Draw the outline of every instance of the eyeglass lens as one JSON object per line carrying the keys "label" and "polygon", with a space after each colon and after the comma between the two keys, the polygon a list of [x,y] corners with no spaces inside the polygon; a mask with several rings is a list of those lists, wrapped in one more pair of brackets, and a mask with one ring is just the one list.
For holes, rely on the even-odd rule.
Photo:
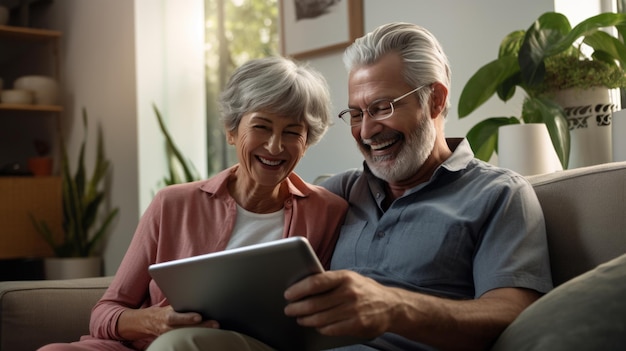
{"label": "eyeglass lens", "polygon": [[[394,111],[394,103],[419,90],[427,85],[423,85],[393,100],[383,99],[376,100],[369,104],[366,110],[372,119],[377,120],[385,119],[391,116]],[[364,111],[357,109],[346,109],[339,114],[339,117],[345,122],[351,126],[356,126],[362,123]]]}

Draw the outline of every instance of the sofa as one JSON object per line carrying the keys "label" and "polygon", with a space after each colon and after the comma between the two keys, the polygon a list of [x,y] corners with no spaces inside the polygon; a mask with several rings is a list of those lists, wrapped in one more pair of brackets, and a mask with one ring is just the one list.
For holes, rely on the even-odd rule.
{"label": "sofa", "polygon": [[[559,350],[558,345],[569,345],[570,349],[585,350],[581,343],[570,344],[562,342],[564,338],[571,337],[572,323],[578,326],[592,325],[595,329],[582,331],[574,328],[592,347],[587,349],[611,350],[611,345],[619,345],[618,350],[626,346],[626,255],[626,162],[611,163],[528,177],[536,192],[545,215],[552,272],[555,288],[532,305],[505,331],[494,346],[493,350]],[[104,292],[113,277],[100,277],[83,279],[42,281],[0,281],[0,351],[31,351],[47,343],[72,341],[87,333],[90,309]],[[598,348],[592,344],[600,339],[615,342]],[[601,322],[611,321],[608,327]],[[610,337],[623,338],[616,341]],[[554,308],[563,313],[555,313]]]}

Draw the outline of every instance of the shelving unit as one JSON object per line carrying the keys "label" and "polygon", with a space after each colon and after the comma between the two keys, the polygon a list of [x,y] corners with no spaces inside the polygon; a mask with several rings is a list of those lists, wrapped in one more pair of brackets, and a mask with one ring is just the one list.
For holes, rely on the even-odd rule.
{"label": "shelving unit", "polygon": [[53,30],[33,28],[21,27],[10,26],[4,25],[0,25],[0,37],[3,37],[11,39],[23,40],[44,41],[48,41],[52,39],[57,39],[61,37],[61,32]]}
{"label": "shelving unit", "polygon": [[[44,177],[18,176],[3,174],[0,178],[0,267],[4,267],[8,262],[13,267],[20,262],[30,262],[52,254],[51,250],[36,231],[31,221],[31,215],[40,220],[45,220],[54,232],[61,233],[62,211],[62,199],[61,178],[57,176]],[[0,26],[0,76],[4,82],[4,89],[11,89],[15,78],[26,75],[43,75],[52,76],[60,82],[60,55],[59,48],[62,32],[52,30],[9,26]],[[58,124],[63,111],[63,105],[34,105],[8,104],[0,102],[0,167],[13,163],[25,165],[27,158],[34,155],[33,140],[42,137],[52,144],[56,144]],[[55,146],[51,145],[53,159],[55,155]]]}
{"label": "shelving unit", "polygon": [[[60,73],[59,42],[62,35],[60,31],[44,29],[30,28],[0,25],[0,49],[5,49],[10,51],[12,45],[21,46],[31,44],[37,44],[50,45],[51,49],[50,56],[53,63],[51,67],[52,69],[51,75],[59,81]],[[59,112],[63,110],[62,106],[20,105],[10,104],[5,104],[0,101],[0,110],[12,111]],[[8,78],[14,80],[18,75],[9,73]],[[5,80],[5,90],[7,85]],[[0,75],[3,73],[0,69]]]}
{"label": "shelving unit", "polygon": [[58,105],[30,105],[14,104],[0,103],[0,110],[9,111],[22,111],[45,112],[50,112],[59,113],[63,111],[63,107]]}

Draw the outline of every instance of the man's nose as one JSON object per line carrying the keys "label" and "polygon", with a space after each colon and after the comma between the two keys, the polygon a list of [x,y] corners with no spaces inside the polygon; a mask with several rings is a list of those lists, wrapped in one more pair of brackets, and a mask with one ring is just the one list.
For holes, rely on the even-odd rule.
{"label": "man's nose", "polygon": [[363,111],[363,117],[360,126],[355,128],[360,128],[360,135],[362,139],[370,139],[374,135],[381,131],[381,124],[376,120],[372,118],[367,111]]}

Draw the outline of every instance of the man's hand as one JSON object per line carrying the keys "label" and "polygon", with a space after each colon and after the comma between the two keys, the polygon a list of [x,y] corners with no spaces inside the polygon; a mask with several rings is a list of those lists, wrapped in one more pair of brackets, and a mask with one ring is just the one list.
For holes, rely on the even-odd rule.
{"label": "man's hand", "polygon": [[517,316],[520,312],[539,297],[538,293],[531,290],[516,288],[501,288],[488,291],[479,298],[470,300],[451,300],[396,288],[383,286],[371,279],[350,271],[329,271],[308,277],[298,282],[287,289],[284,296],[290,302],[285,308],[285,314],[296,318],[300,325],[317,328],[324,335],[347,335],[366,338],[373,338],[389,332],[445,350],[482,350],[488,347],[497,337]]}
{"label": "man's hand", "polygon": [[285,309],[286,315],[296,317],[300,325],[317,328],[322,334],[331,335],[349,335],[367,338],[375,338],[388,330],[393,319],[394,309],[400,305],[397,301],[398,296],[393,289],[386,288],[373,280],[351,271],[341,270],[339,271],[330,271],[308,277],[298,282],[287,289],[284,296],[289,302]]}

